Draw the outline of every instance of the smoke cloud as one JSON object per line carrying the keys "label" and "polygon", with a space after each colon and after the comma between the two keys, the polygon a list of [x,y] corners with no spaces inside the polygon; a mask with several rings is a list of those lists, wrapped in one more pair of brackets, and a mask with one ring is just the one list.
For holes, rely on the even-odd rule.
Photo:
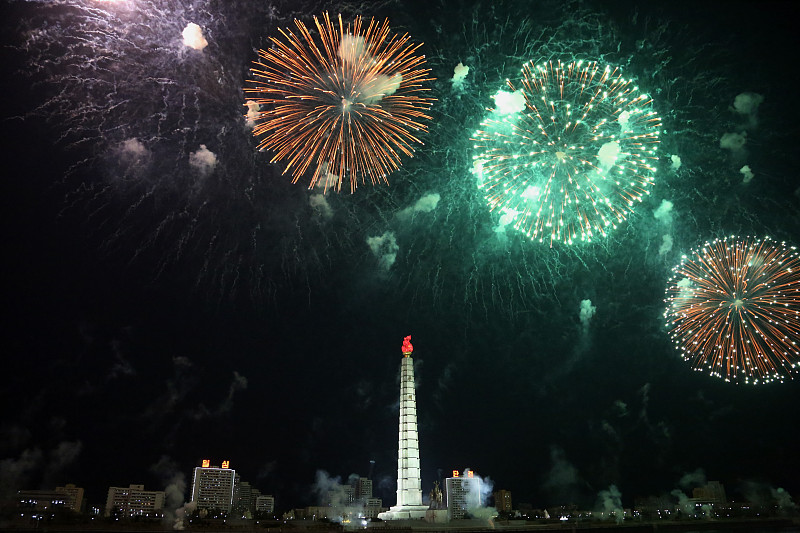
{"label": "smoke cloud", "polygon": [[661,257],[671,251],[673,246],[673,239],[670,234],[666,234],[662,236],[662,242],[659,248],[658,252]]}
{"label": "smoke cloud", "polygon": [[499,219],[498,224],[494,229],[495,233],[504,234],[506,226],[512,223],[519,213],[520,212],[509,208],[503,207],[501,211],[502,213]]}
{"label": "smoke cloud", "polygon": [[120,145],[120,152],[123,160],[130,163],[135,163],[142,160],[149,155],[149,152],[142,142],[135,138],[124,140]]}
{"label": "smoke cloud", "polygon": [[10,457],[0,460],[0,503],[6,502],[15,495],[17,490],[23,488],[37,476],[41,476],[41,485],[52,487],[60,480],[62,472],[68,467],[74,464],[80,455],[83,446],[80,440],[59,442],[56,446],[46,454],[38,447],[26,448],[16,458]]}
{"label": "smoke cloud", "polygon": [[202,29],[199,25],[189,22],[182,32],[183,42],[184,46],[201,51],[208,45],[208,42],[203,35]]}
{"label": "smoke cloud", "polygon": [[694,514],[694,504],[689,501],[689,497],[680,489],[674,489],[669,493],[677,499],[677,506],[679,510],[686,514]]}
{"label": "smoke cloud", "polygon": [[518,113],[525,109],[525,99],[522,91],[519,90],[512,93],[500,90],[492,97],[495,103],[495,113],[503,115]]}
{"label": "smoke cloud", "polygon": [[126,358],[122,352],[121,341],[114,339],[111,344],[114,354],[114,362],[107,378],[108,381],[115,379],[122,376],[133,376],[137,374],[130,361]]}
{"label": "smoke cloud", "polygon": [[345,503],[344,498],[345,494],[344,489],[341,484],[341,476],[331,477],[325,470],[317,470],[315,476],[315,481],[312,487],[312,491],[317,497],[319,505],[341,505]]}
{"label": "smoke cloud", "polygon": [[785,489],[773,487],[765,483],[753,481],[744,481],[740,486],[741,491],[748,502],[763,507],[776,507],[782,512],[794,512],[798,507],[790,495]]}
{"label": "smoke cloud", "polygon": [[663,223],[668,225],[672,223],[672,217],[673,203],[668,200],[662,200],[662,201],[658,208],[654,211],[654,215],[655,219]]}
{"label": "smoke cloud", "polygon": [[79,439],[75,441],[65,441],[61,442],[50,452],[48,469],[49,473],[54,473],[59,472],[76,461],[82,449],[82,443]]}
{"label": "smoke cloud", "polygon": [[730,151],[735,154],[744,154],[744,146],[747,141],[747,132],[743,132],[741,133],[725,133],[719,141],[719,147]]}
{"label": "smoke cloud", "polygon": [[785,511],[792,511],[798,508],[791,496],[785,489],[781,488],[771,488],[770,491],[773,498],[774,498],[779,509]]}
{"label": "smoke cloud", "polygon": [[[373,104],[378,102],[385,96],[394,94],[402,83],[402,76],[399,72],[391,76],[380,74],[374,75],[359,88],[359,94],[358,103]],[[364,37],[347,34],[342,36],[342,38],[337,52],[342,61],[348,64],[375,64],[375,59],[368,53]],[[345,102],[346,107],[349,102]]]}
{"label": "smoke cloud", "polygon": [[238,391],[247,389],[248,382],[246,377],[239,374],[238,372],[234,371],[234,376],[229,388],[228,394],[217,410],[217,414],[229,413],[233,406],[233,400],[234,394]]}
{"label": "smoke cloud", "polygon": [[574,499],[579,486],[583,485],[583,481],[579,475],[577,468],[567,460],[564,450],[557,446],[551,446],[550,454],[551,466],[543,485],[544,488],[553,493],[554,500],[568,501]]}
{"label": "smoke cloud", "polygon": [[589,325],[592,318],[595,315],[597,307],[593,306],[591,300],[587,299],[581,301],[579,311],[579,317],[584,333],[588,332]]}
{"label": "smoke cloud", "polygon": [[193,513],[197,508],[197,502],[189,502],[175,510],[175,517],[173,523],[172,530],[185,530],[185,518]]}
{"label": "smoke cloud", "polygon": [[43,455],[41,449],[36,448],[32,449],[26,449],[16,458],[7,458],[0,461],[0,503],[5,503],[15,496],[18,489],[24,486],[28,481],[30,475],[41,467],[43,463]]}
{"label": "smoke cloud", "polygon": [[739,172],[744,176],[742,181],[743,185],[748,183],[753,179],[754,175],[749,166],[747,165],[746,165],[741,168]]}
{"label": "smoke cloud", "polygon": [[619,142],[615,141],[611,142],[608,142],[602,145],[598,153],[598,158],[600,163],[600,167],[605,171],[607,171],[615,164],[621,149]]}
{"label": "smoke cloud", "polygon": [[367,244],[372,252],[379,261],[379,265],[384,271],[388,271],[394,263],[399,249],[394,232],[387,231],[380,236],[372,237],[367,237]]}
{"label": "smoke cloud", "polygon": [[607,490],[602,490],[598,495],[598,509],[603,515],[603,519],[614,519],[618,524],[623,522],[624,518],[624,510],[621,501],[621,494],[616,485],[612,484]]}
{"label": "smoke cloud", "polygon": [[199,149],[195,152],[192,152],[189,157],[189,164],[203,176],[210,174],[214,169],[217,163],[217,158],[214,153],[207,149],[206,145],[201,144]]}
{"label": "smoke cloud", "polygon": [[365,502],[353,500],[354,493],[352,489],[360,476],[354,473],[348,476],[347,484],[342,484],[340,476],[332,477],[324,470],[317,470],[312,488],[312,492],[317,495],[318,501],[321,506],[328,506],[330,514],[326,517],[332,521],[340,523],[346,518],[364,517],[364,506]]}
{"label": "smoke cloud", "polygon": [[186,492],[186,481],[185,476],[180,470],[176,462],[166,455],[162,455],[160,459],[154,464],[150,466],[149,470],[158,477],[164,485],[165,498],[164,507],[164,522],[173,524],[173,529],[183,529],[183,518],[185,515],[185,510],[178,521],[177,511],[185,506],[184,499]]}
{"label": "smoke cloud", "polygon": [[399,212],[397,216],[404,220],[410,218],[413,214],[422,212],[423,213],[428,213],[434,210],[437,206],[441,196],[437,193],[432,193],[426,195],[421,198],[412,206],[406,208]]}
{"label": "smoke cloud", "polygon": [[247,100],[245,104],[244,104],[247,108],[247,112],[245,116],[246,122],[246,126],[251,129],[255,126],[256,121],[260,113],[260,105],[256,102],[252,100]]}
{"label": "smoke cloud", "polygon": [[328,221],[332,219],[333,215],[333,210],[324,194],[314,193],[309,196],[309,204],[324,220]]}
{"label": "smoke cloud", "polygon": [[738,94],[735,98],[733,106],[735,112],[744,116],[747,120],[747,127],[756,127],[758,120],[757,116],[758,108],[764,100],[764,96],[756,93],[748,92]]}
{"label": "smoke cloud", "polygon": [[679,481],[679,486],[684,489],[689,489],[704,485],[706,484],[707,480],[705,472],[702,468],[697,468],[697,469],[682,476]]}
{"label": "smoke cloud", "polygon": [[[474,473],[472,479],[477,481],[467,482],[467,494],[465,499],[467,503],[467,512],[475,518],[484,519],[490,519],[498,515],[497,509],[485,505],[493,491],[494,485],[493,481],[488,477],[484,478]],[[462,474],[464,478],[469,479],[470,468],[466,468]]]}
{"label": "smoke cloud", "polygon": [[452,88],[457,91],[463,89],[464,81],[469,72],[469,66],[465,66],[461,62],[454,68],[454,72],[451,80]]}

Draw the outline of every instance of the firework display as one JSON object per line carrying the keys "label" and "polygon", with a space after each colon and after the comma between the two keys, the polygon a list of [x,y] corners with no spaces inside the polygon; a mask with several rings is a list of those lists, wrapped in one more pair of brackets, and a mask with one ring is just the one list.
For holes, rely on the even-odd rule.
{"label": "firework display", "polygon": [[[621,69],[592,62],[571,62],[551,61],[543,64],[525,63],[519,88],[511,81],[507,82],[512,93],[501,93],[494,98],[498,104],[473,135],[475,168],[480,186],[491,210],[501,212],[506,222],[535,241],[570,244],[590,241],[609,232],[629,216],[653,184],[661,121],[653,109],[651,98],[640,91],[633,81],[623,77]],[[510,112],[502,108],[501,99],[519,103]]]}
{"label": "firework display", "polygon": [[[231,466],[279,492],[281,503],[309,501],[309,487],[348,487],[342,458],[369,458],[371,479],[392,480],[397,454],[391,424],[400,340],[414,358],[429,438],[438,450],[457,450],[507,487],[526,487],[527,500],[551,509],[571,503],[599,510],[592,525],[610,525],[622,517],[623,502],[652,497],[687,512],[661,517],[668,521],[725,520],[726,509],[683,505],[694,489],[712,492],[726,484],[755,504],[738,514],[787,518],[797,502],[800,428],[784,416],[800,394],[800,249],[800,152],[794,148],[800,112],[791,75],[792,35],[777,24],[792,20],[790,8],[736,6],[724,16],[705,3],[546,1],[477,2],[192,0],[15,0],[4,3],[5,209],[6,351],[14,369],[6,378],[0,497],[12,502],[21,489],[60,485],[77,471],[87,494],[97,494],[136,471],[153,472],[164,487],[179,486],[199,448],[224,451],[236,437]],[[186,506],[179,489],[164,501],[164,515],[179,517]],[[273,420],[285,429],[276,440],[273,424],[251,423],[277,402]],[[97,460],[110,445],[127,461]],[[375,497],[391,497],[394,487],[379,482]]]}
{"label": "firework display", "polygon": [[666,291],[667,308],[664,314],[673,342],[685,360],[690,362],[693,368],[730,381],[749,383],[765,383],[790,377],[800,361],[800,258],[795,247],[765,239],[729,237],[712,241],[684,258],[674,269]]}
{"label": "firework display", "polygon": [[333,21],[326,12],[321,19],[314,17],[316,36],[300,21],[296,20],[297,32],[280,30],[285,41],[272,37],[273,48],[258,51],[260,59],[251,70],[252,79],[244,90],[249,96],[254,135],[259,138],[259,148],[273,153],[272,162],[283,160],[295,183],[309,168],[313,169],[310,186],[323,179],[325,187],[340,190],[343,181],[349,181],[351,192],[361,183],[388,183],[387,176],[399,167],[402,154],[411,157],[414,151],[412,144],[421,143],[417,132],[426,130],[427,111],[432,101],[422,83],[430,80],[424,57],[418,54],[420,45],[411,43],[407,33],[399,37],[391,35],[387,19],[381,23],[372,18],[366,25],[359,16],[351,23],[344,24],[341,15]]}

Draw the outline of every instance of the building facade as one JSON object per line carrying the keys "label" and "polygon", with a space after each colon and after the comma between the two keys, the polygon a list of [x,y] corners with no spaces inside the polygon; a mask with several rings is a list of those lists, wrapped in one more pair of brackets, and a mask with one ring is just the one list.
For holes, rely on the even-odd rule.
{"label": "building facade", "polygon": [[83,512],[85,503],[84,494],[84,489],[73,484],[67,484],[62,487],[56,487],[55,491],[64,495],[65,505],[68,508],[76,512]]}
{"label": "building facade", "polygon": [[255,510],[258,512],[268,514],[273,514],[275,510],[275,498],[271,495],[259,495],[255,500]]}
{"label": "building facade", "polygon": [[67,484],[64,486],[55,488],[55,490],[22,490],[18,491],[18,507],[34,509],[35,510],[44,510],[67,509],[76,512],[82,512],[84,504],[84,489],[73,484]]}
{"label": "building facade", "polygon": [[65,495],[54,490],[20,490],[17,494],[17,507],[23,509],[28,509],[32,512],[47,511],[53,511],[57,509],[67,509]]}
{"label": "building facade", "polygon": [[494,501],[494,505],[498,512],[510,513],[512,510],[512,503],[511,492],[507,490],[499,490],[493,493]]}
{"label": "building facade", "polygon": [[254,511],[255,504],[254,500],[253,489],[248,481],[240,481],[237,479],[234,490],[233,505],[233,509],[239,516],[245,516],[246,513]]}
{"label": "building facade", "polygon": [[191,501],[196,504],[198,509],[228,513],[232,511],[234,500],[234,493],[236,474],[234,469],[229,468],[228,462],[224,461],[221,466],[210,466],[210,460],[204,460],[201,466],[194,469],[192,482]]}
{"label": "building facade", "polygon": [[692,496],[695,499],[714,504],[723,504],[727,503],[726,493],[723,484],[718,481],[708,481],[705,486],[694,488]]}
{"label": "building facade", "polygon": [[373,497],[373,485],[372,480],[364,477],[360,477],[354,482],[355,490],[355,499],[360,500],[365,500]]}
{"label": "building facade", "polygon": [[449,519],[458,519],[465,518],[469,512],[482,506],[481,495],[481,481],[479,477],[475,477],[471,470],[466,470],[462,476],[455,470],[452,477],[446,479],[446,496],[448,515]]}
{"label": "building facade", "polygon": [[367,498],[363,500],[364,504],[364,518],[371,519],[378,517],[382,510],[382,499],[378,498]]}
{"label": "building facade", "polygon": [[151,518],[162,518],[165,498],[165,491],[149,491],[144,489],[144,485],[132,484],[128,487],[109,487],[104,512],[104,517],[116,516],[130,518],[138,517]]}

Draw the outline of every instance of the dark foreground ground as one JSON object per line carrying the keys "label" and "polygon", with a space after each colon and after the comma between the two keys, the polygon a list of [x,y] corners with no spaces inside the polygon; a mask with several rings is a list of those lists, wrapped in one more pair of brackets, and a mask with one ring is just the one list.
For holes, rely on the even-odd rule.
{"label": "dark foreground ground", "polygon": [[[484,525],[468,524],[451,524],[436,526],[422,522],[411,524],[376,524],[366,528],[346,528],[330,524],[320,524],[309,527],[283,525],[279,527],[266,527],[247,525],[221,527],[217,526],[187,526],[184,530],[206,533],[341,533],[349,531],[396,533],[466,533],[495,531],[507,533],[549,531],[591,531],[636,533],[643,532],[702,532],[706,533],[723,532],[773,533],[800,533],[800,518],[769,518],[763,519],[675,521],[660,521],[652,522],[632,521],[619,524],[592,522],[558,522],[518,524],[488,523]],[[107,523],[92,524],[61,525],[51,526],[46,524],[12,525],[0,526],[0,531],[21,532],[40,531],[54,533],[74,533],[82,531],[97,533],[123,532],[128,533],[151,533],[155,531],[175,531],[168,524],[121,524],[111,528]]]}

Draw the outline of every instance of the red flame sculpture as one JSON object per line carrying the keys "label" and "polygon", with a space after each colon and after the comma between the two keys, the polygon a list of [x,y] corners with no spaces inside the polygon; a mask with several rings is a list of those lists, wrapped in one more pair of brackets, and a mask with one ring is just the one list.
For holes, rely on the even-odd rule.
{"label": "red flame sculpture", "polygon": [[413,346],[411,342],[411,337],[410,335],[405,337],[402,346],[402,352],[407,358],[413,351]]}

